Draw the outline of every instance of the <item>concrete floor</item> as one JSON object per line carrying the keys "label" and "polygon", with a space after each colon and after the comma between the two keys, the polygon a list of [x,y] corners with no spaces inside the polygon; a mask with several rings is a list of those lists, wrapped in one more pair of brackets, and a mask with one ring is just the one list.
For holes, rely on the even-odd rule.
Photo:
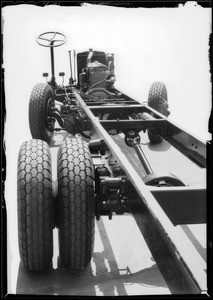
{"label": "concrete floor", "polygon": [[109,296],[118,295],[131,295],[170,294],[169,290],[155,262],[153,261],[152,256],[131,215],[115,216],[110,222],[107,217],[103,217],[96,223],[95,234],[95,244],[94,251],[91,263],[87,270],[77,275],[70,272],[64,269],[58,268],[57,229],[54,233],[55,241],[53,264],[53,268],[46,274],[33,274],[26,272],[20,263],[17,284],[17,294],[59,295],[82,295],[86,296],[99,295]]}
{"label": "concrete floor", "polygon": [[[128,214],[120,216],[114,216],[111,221],[107,217],[103,217],[96,222],[95,231],[95,244],[94,251],[90,266],[83,272],[77,275],[61,268],[58,262],[58,254],[57,229],[54,230],[54,253],[52,269],[46,273],[33,274],[26,271],[20,262],[18,270],[16,293],[21,294],[46,295],[76,295],[89,296],[140,295],[171,294],[140,232],[132,215]],[[157,172],[162,170],[174,173],[188,185],[205,184],[205,175],[204,170],[197,167],[172,147],[165,140],[161,145],[155,146],[150,146],[147,139],[146,135],[142,135],[142,145],[145,153],[153,169]],[[190,225],[178,226],[191,241],[203,260],[206,260],[206,228],[204,224],[199,225]],[[52,160],[55,161],[59,143],[64,139],[64,134],[57,134],[55,137],[51,146]],[[56,178],[56,164],[53,164],[53,179]],[[125,145],[121,146],[125,153]]]}

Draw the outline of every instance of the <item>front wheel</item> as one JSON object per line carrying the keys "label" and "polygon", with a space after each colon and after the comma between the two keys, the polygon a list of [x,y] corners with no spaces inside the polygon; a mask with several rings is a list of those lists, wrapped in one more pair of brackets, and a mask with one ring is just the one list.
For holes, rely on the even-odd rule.
{"label": "front wheel", "polygon": [[53,135],[54,130],[55,120],[52,116],[52,111],[55,105],[54,96],[53,90],[49,84],[45,83],[40,83],[35,85],[31,93],[29,105],[29,123],[31,134],[34,139],[40,139],[49,143]]}
{"label": "front wheel", "polygon": [[61,265],[73,271],[79,271],[85,269],[90,262],[92,256],[94,244],[95,207],[94,188],[94,179],[93,177],[94,171],[89,149],[86,143],[81,138],[66,138],[59,148],[58,157],[58,196],[59,218],[59,250]]}
{"label": "front wheel", "polygon": [[[170,115],[169,114],[168,107],[167,90],[165,84],[161,82],[156,82],[154,83],[153,83],[150,89],[148,97],[148,105],[160,113],[166,116]],[[161,135],[160,135],[153,129],[148,129],[148,136],[151,143],[158,143],[162,142],[163,139]]]}

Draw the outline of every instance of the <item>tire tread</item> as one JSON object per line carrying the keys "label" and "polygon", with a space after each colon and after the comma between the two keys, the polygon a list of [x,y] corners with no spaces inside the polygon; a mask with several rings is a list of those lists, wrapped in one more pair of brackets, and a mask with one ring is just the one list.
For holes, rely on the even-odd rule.
{"label": "tire tread", "polygon": [[94,242],[94,205],[93,176],[94,172],[89,150],[87,144],[79,138],[66,138],[60,147],[58,154],[58,169],[59,205],[59,248],[60,258],[63,265],[73,271],[79,271],[85,269],[89,263],[93,252]]}
{"label": "tire tread", "polygon": [[18,232],[20,256],[25,267],[30,271],[43,271],[48,268],[51,263],[53,252],[53,229],[54,225],[53,214],[54,207],[53,206],[52,190],[51,159],[49,149],[47,144],[40,140],[32,140],[24,143],[22,145],[19,152],[18,163],[18,176],[17,180],[18,190]]}
{"label": "tire tread", "polygon": [[45,83],[39,83],[34,86],[30,96],[29,109],[29,124],[31,133],[33,138],[36,139],[40,139],[49,143],[52,137],[53,133],[48,132],[47,133],[45,121],[46,123],[46,103],[48,99],[49,98],[50,98],[54,99],[54,95],[52,89],[49,84]]}
{"label": "tire tread", "polygon": [[[149,91],[148,98],[148,105],[152,108],[156,110],[162,114],[166,116],[170,115],[169,114],[168,107],[167,90],[165,84],[161,82],[154,82],[151,87]],[[155,133],[154,130],[150,129],[148,131],[147,129],[149,139],[151,143],[159,143],[163,141],[163,137],[162,137],[158,134]]]}

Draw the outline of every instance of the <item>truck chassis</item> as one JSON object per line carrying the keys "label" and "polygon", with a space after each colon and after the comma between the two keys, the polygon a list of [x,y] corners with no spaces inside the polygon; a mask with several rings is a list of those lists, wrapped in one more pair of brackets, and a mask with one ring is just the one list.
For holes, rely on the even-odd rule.
{"label": "truck chassis", "polygon": [[[132,213],[137,224],[171,292],[175,294],[195,294],[206,293],[206,270],[198,254],[186,237],[175,230],[175,225],[206,223],[206,188],[194,188],[187,186],[173,174],[156,174],[152,169],[144,153],[141,143],[141,132],[147,132],[154,136],[154,141],[159,142],[164,139],[201,168],[206,168],[206,145],[183,129],[169,120],[167,115],[146,103],[141,103],[114,87],[113,70],[108,78],[109,88],[98,86],[94,83],[88,88],[84,73],[78,72],[78,79],[72,76],[72,66],[69,86],[58,86],[55,81],[53,49],[58,40],[54,39],[57,34],[55,32],[52,39],[41,38],[48,41],[51,53],[52,80],[45,84],[38,84],[32,93],[29,111],[31,132],[34,140],[23,143],[19,153],[18,164],[18,204],[19,246],[21,259],[28,271],[43,271],[49,267],[53,252],[52,238],[54,226],[59,229],[59,252],[62,265],[76,272],[85,268],[90,263],[94,242],[94,221],[104,215],[112,218],[113,214]],[[62,143],[59,148],[57,162],[57,182],[52,183],[52,163],[48,144],[52,137],[53,133],[64,129],[70,134]],[[124,154],[122,148],[124,144],[133,149],[141,166],[136,166],[133,158]],[[87,65],[91,66],[91,58],[94,53],[91,49],[80,57],[86,56]],[[145,177],[139,169],[143,168],[147,172]],[[186,244],[190,251],[185,252]],[[38,103],[38,94],[42,102]],[[60,127],[55,127],[56,121]],[[101,67],[96,63],[95,68]],[[157,82],[158,88],[162,84]],[[45,109],[41,106],[45,103]],[[42,128],[46,130],[38,132]],[[64,73],[58,74],[63,77]]]}

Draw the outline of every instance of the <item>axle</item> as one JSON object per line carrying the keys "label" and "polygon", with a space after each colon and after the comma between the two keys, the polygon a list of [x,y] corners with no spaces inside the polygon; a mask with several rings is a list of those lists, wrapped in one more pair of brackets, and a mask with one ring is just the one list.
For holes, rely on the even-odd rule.
{"label": "axle", "polygon": [[143,151],[141,147],[141,146],[136,144],[134,147],[135,151],[137,154],[142,164],[144,169],[145,169],[146,173],[149,174],[153,173],[153,171]]}

